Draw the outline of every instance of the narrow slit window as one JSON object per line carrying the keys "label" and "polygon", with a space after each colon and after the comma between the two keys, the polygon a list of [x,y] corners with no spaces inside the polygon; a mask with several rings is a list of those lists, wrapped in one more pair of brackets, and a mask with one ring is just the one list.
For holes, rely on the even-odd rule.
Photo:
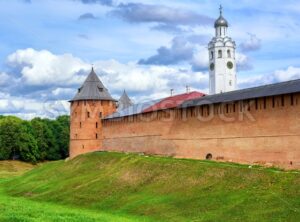
{"label": "narrow slit window", "polygon": [[231,51],[229,50],[227,50],[227,57],[230,58],[231,58]]}
{"label": "narrow slit window", "polygon": [[218,58],[222,58],[222,50],[219,50],[218,53]]}

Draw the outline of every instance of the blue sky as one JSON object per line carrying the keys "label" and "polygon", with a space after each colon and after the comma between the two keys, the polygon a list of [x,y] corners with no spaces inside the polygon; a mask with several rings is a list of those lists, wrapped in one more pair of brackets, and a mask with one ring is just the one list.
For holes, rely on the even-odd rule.
{"label": "blue sky", "polygon": [[258,0],[221,0],[217,1],[199,0],[164,0],[158,1],[148,0],[11,0],[0,0],[0,114],[15,115],[28,119],[38,116],[51,118],[68,112],[68,100],[72,98],[90,70],[93,63],[96,71],[113,96],[118,99],[125,88],[132,99],[136,102],[168,96],[171,88],[175,89],[175,93],[183,93],[187,84],[194,90],[208,92],[208,62],[207,44],[214,34],[213,22],[218,16],[219,3],[223,5],[225,17],[230,24],[229,35],[236,41],[238,57],[238,86],[242,88],[300,78],[300,21],[300,0],[272,0],[268,1]]}

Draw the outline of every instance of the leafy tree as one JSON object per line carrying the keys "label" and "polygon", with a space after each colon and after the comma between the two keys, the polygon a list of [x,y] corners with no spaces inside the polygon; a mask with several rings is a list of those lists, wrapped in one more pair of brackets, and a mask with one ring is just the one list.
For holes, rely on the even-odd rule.
{"label": "leafy tree", "polygon": [[61,158],[58,151],[58,146],[55,139],[53,132],[53,128],[51,131],[51,125],[50,127],[51,122],[50,120],[46,120],[46,119],[43,120],[39,118],[34,118],[31,122],[33,130],[33,134],[37,141],[38,146],[40,154],[40,159],[43,160],[56,160]]}
{"label": "leafy tree", "polygon": [[0,159],[5,160],[5,159],[14,158],[14,157],[17,153],[18,147],[18,142],[20,133],[20,129],[22,122],[22,120],[16,117],[12,117],[10,116],[2,119],[1,118],[0,125]]}
{"label": "leafy tree", "polygon": [[55,120],[44,119],[43,121],[47,126],[49,130],[48,135],[48,144],[49,148],[47,154],[47,159],[50,160],[57,160],[62,159],[62,156],[60,152],[59,146],[59,142],[57,136],[59,125]]}
{"label": "leafy tree", "polygon": [[28,133],[28,130],[23,125],[18,145],[19,152],[21,160],[28,162],[36,163],[38,161],[40,156],[39,153],[37,142],[35,139],[32,134]]}
{"label": "leafy tree", "polygon": [[65,158],[69,156],[69,145],[70,127],[70,117],[66,115],[62,116],[61,116],[56,119],[56,122],[59,123],[59,126],[57,131],[58,133],[57,139],[61,154],[63,158]]}
{"label": "leafy tree", "polygon": [[60,116],[55,120],[36,118],[30,121],[25,121],[16,117],[8,116],[0,116],[0,160],[18,157],[23,161],[32,162],[47,160],[56,160],[68,157],[69,139],[69,127],[70,121],[69,116]]}
{"label": "leafy tree", "polygon": [[39,159],[41,160],[45,160],[47,155],[47,153],[48,145],[45,138],[45,132],[44,125],[40,120],[40,118],[36,118],[31,121],[32,131],[33,135],[36,140],[38,148],[39,155]]}

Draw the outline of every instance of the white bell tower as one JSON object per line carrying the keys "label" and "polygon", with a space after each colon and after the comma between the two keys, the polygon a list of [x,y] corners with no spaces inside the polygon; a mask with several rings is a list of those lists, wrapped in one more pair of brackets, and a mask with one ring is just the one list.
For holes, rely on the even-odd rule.
{"label": "white bell tower", "polygon": [[209,86],[210,94],[214,94],[232,91],[236,89],[236,69],[235,50],[236,46],[234,41],[229,37],[227,35],[228,22],[226,20],[222,15],[222,6],[220,6],[220,17],[216,20],[214,25],[215,29],[215,35],[208,45],[209,55]]}

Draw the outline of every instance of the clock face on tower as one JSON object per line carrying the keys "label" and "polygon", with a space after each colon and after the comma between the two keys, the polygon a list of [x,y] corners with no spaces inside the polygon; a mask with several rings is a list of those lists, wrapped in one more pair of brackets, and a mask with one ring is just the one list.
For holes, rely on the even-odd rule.
{"label": "clock face on tower", "polygon": [[230,69],[234,68],[233,67],[233,63],[230,61],[228,62],[227,63],[227,67]]}
{"label": "clock face on tower", "polygon": [[215,67],[214,63],[211,63],[210,66],[210,70],[213,71],[214,69],[214,65]]}

